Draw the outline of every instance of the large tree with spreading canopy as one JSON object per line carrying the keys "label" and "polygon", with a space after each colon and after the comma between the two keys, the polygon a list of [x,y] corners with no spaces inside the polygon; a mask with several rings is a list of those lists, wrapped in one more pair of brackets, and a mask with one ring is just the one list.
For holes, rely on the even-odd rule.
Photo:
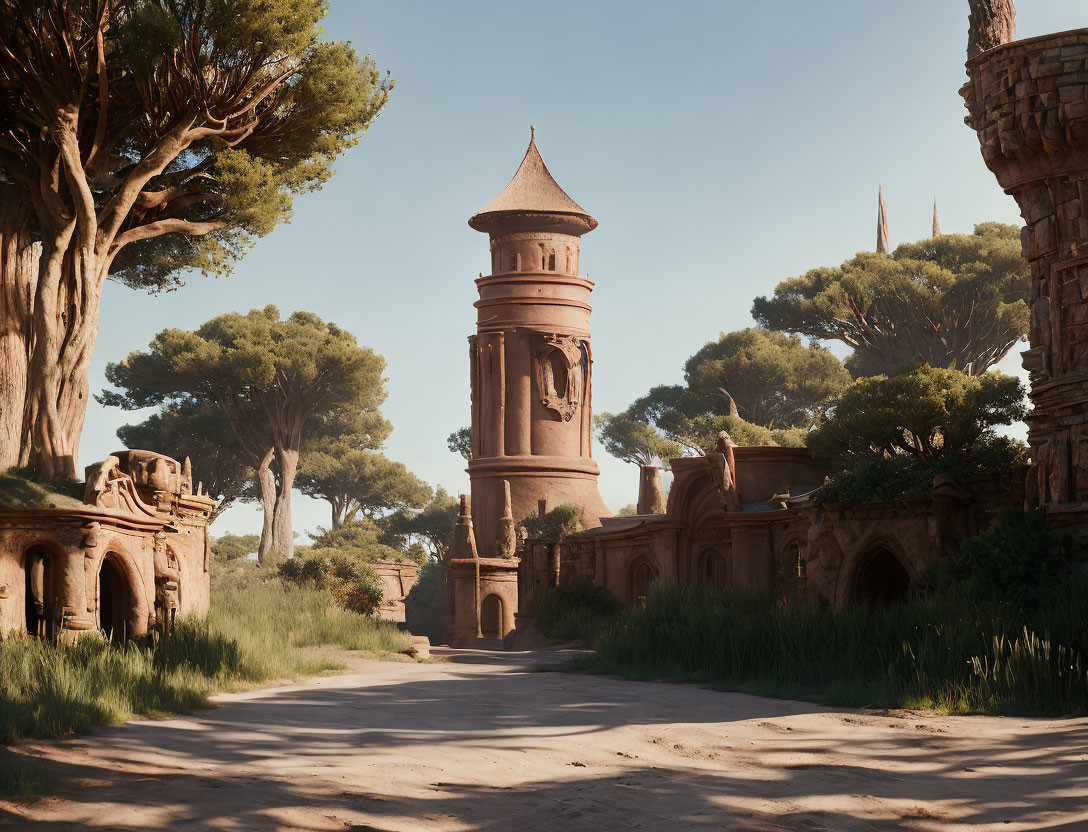
{"label": "large tree with spreading canopy", "polygon": [[385,104],[392,84],[381,77],[372,59],[359,57],[347,43],[319,41],[327,0],[6,0],[0,4],[0,226],[0,253],[4,278],[2,358],[5,364],[0,383],[0,466],[27,464],[46,476],[76,474],[77,449],[89,394],[88,370],[96,339],[103,286],[109,276],[135,287],[158,290],[175,287],[187,268],[221,276],[253,243],[291,215],[292,196],[318,188],[331,176],[333,161],[356,142]]}
{"label": "large tree with spreading canopy", "polygon": [[233,435],[256,474],[265,511],[265,527],[259,554],[263,557],[272,549],[278,558],[290,558],[293,551],[291,497],[303,442],[309,430],[322,431],[334,423],[340,436],[352,436],[360,447],[378,447],[392,429],[378,409],[385,398],[384,359],[369,349],[358,346],[354,335],[309,313],[297,312],[283,321],[274,305],[244,314],[232,313],[216,317],[194,331],[172,329],[159,332],[145,352],[133,353],[121,362],[107,365],[106,378],[121,392],[105,391],[99,398],[103,403],[133,409],[151,406],[215,403],[224,413]]}
{"label": "large tree with spreading canopy", "polygon": [[862,253],[838,267],[815,269],[779,284],[771,297],[757,297],[751,313],[767,329],[804,335],[818,340],[838,340],[855,350],[845,364],[857,377],[895,372],[898,367],[918,361],[979,376],[998,361],[1027,333],[1028,313],[1025,301],[1029,272],[1021,253],[1020,231],[1015,226],[983,222],[971,235],[949,234],[898,247],[893,254]]}

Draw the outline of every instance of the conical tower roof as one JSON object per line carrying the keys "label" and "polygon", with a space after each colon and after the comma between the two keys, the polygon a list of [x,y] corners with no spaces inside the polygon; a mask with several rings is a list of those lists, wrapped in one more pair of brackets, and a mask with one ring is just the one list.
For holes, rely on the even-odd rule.
{"label": "conical tower roof", "polygon": [[529,146],[520,166],[507,187],[494,199],[478,211],[469,221],[470,226],[479,231],[490,231],[505,218],[513,219],[516,215],[541,214],[571,218],[585,231],[591,230],[597,226],[597,221],[572,199],[556,182],[543,160],[535,140],[535,128],[531,128],[533,132]]}

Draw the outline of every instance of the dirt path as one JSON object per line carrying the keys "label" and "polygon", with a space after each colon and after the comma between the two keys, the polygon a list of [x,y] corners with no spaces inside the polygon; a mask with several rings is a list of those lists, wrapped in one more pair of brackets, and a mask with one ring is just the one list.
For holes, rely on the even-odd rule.
{"label": "dirt path", "polygon": [[0,803],[0,824],[23,830],[429,830],[513,832],[517,830],[830,830],[1088,830],[1088,720],[1046,721],[1015,719],[876,716],[691,687],[527,671],[530,662],[546,658],[452,651],[446,664],[364,663],[347,675],[217,699],[218,707],[181,719],[135,722],[74,739],[33,745],[68,778],[55,796],[16,805]]}

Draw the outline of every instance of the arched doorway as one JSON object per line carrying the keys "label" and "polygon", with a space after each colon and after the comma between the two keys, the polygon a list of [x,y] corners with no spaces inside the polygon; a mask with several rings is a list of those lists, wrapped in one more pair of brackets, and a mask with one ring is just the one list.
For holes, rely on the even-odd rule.
{"label": "arched doorway", "polygon": [[128,637],[128,618],[132,605],[131,593],[126,579],[120,566],[112,556],[106,555],[101,564],[99,574],[99,601],[98,605],[99,627],[110,640],[123,641]]}
{"label": "arched doorway", "polygon": [[650,586],[657,580],[657,573],[652,563],[645,559],[639,559],[633,566],[631,572],[631,599],[636,602],[644,602],[648,594]]}
{"label": "arched doorway", "polygon": [[723,554],[715,548],[707,548],[698,558],[696,572],[696,579],[698,583],[711,586],[717,589],[724,589],[728,583],[728,571],[727,562]]}
{"label": "arched doorway", "polygon": [[897,557],[885,547],[879,547],[871,552],[858,570],[855,580],[855,597],[857,601],[872,606],[885,605],[903,600],[908,593],[910,582],[910,575]]}
{"label": "arched doorway", "polygon": [[47,638],[52,636],[52,617],[54,603],[53,578],[54,564],[49,552],[41,546],[28,549],[25,558],[25,625],[28,635]]}
{"label": "arched doorway", "polygon": [[481,607],[481,634],[487,638],[502,638],[502,600],[496,594],[490,594],[484,600]]}

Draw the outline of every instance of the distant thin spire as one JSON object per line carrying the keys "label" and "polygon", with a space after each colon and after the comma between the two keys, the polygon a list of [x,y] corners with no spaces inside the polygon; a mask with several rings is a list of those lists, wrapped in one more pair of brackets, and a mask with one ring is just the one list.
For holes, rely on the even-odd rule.
{"label": "distant thin spire", "polygon": [[890,248],[887,217],[887,211],[885,202],[882,192],[882,187],[878,187],[878,216],[877,239],[876,252],[884,254],[890,253]]}
{"label": "distant thin spire", "polygon": [[932,228],[932,237],[935,238],[941,236],[941,232],[940,219],[938,211],[936,197],[934,197]]}

